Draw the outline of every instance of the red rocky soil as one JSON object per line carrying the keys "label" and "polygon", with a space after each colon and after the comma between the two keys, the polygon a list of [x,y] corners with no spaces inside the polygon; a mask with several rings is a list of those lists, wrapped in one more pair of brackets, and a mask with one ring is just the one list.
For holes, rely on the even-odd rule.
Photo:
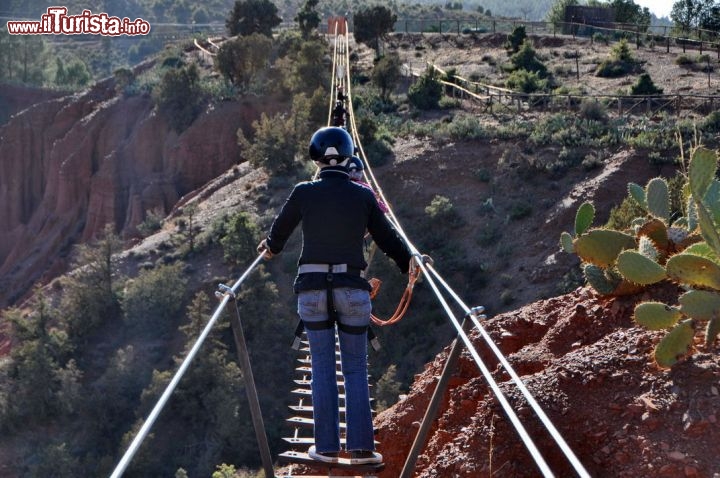
{"label": "red rocky soil", "polygon": [[[698,341],[696,354],[669,370],[659,369],[651,358],[653,347],[662,334],[636,327],[631,319],[635,304],[648,298],[673,301],[678,291],[670,284],[636,296],[604,299],[585,287],[566,295],[537,302],[488,320],[484,325],[532,394],[592,477],[720,477],[718,410],[720,406],[720,369],[717,346],[705,352]],[[530,477],[542,475],[468,353],[464,352],[454,373],[428,443],[418,461],[415,477]],[[418,375],[407,398],[379,415],[376,424],[386,467],[379,478],[398,477],[447,356],[449,346]],[[474,330],[471,337],[522,422],[556,476],[577,476],[518,390]]]}

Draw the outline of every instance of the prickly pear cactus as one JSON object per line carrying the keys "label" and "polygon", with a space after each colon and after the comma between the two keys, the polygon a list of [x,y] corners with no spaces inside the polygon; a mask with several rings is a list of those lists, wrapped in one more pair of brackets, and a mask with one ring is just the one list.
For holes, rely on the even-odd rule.
{"label": "prickly pear cactus", "polygon": [[607,229],[594,229],[576,238],[573,244],[575,252],[585,262],[593,264],[603,268],[610,267],[615,261],[619,253],[623,250],[635,247],[635,238],[628,234],[618,231]]}
{"label": "prickly pear cactus", "polygon": [[660,342],[655,349],[655,359],[657,364],[661,367],[668,368],[677,363],[678,359],[688,353],[692,345],[695,331],[694,327],[694,323],[690,318],[677,324]]}
{"label": "prickly pear cactus", "polygon": [[642,302],[635,308],[634,318],[637,323],[652,330],[669,330],[655,348],[655,360],[660,367],[670,367],[692,350],[695,333],[704,330],[705,338],[704,347],[711,350],[720,334],[720,181],[714,178],[718,168],[717,153],[703,148],[696,148],[691,155],[687,179],[683,192],[687,197],[684,211],[671,211],[668,182],[661,178],[654,178],[644,187],[634,183],[628,183],[628,193],[646,214],[632,220],[630,230],[620,231],[590,227],[595,211],[585,202],[576,214],[575,235],[563,233],[561,240],[564,250],[577,254],[583,262],[583,271],[589,285],[602,295],[618,295],[624,292],[640,290],[644,287],[665,280],[674,281],[689,290],[679,297],[677,306],[655,301]]}
{"label": "prickly pear cactus", "polygon": [[648,285],[656,283],[666,278],[665,268],[656,262],[637,251],[631,250],[625,250],[620,253],[617,259],[617,268],[621,275],[627,280],[640,285]]}
{"label": "prickly pear cactus", "polygon": [[636,306],[634,313],[634,319],[640,325],[652,330],[662,330],[673,326],[681,319],[682,315],[681,310],[675,307],[669,306],[661,302],[644,302]]}

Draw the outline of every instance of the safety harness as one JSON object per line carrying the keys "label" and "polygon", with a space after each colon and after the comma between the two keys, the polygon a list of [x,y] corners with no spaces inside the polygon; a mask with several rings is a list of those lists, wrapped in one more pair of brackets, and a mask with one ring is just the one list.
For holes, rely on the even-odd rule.
{"label": "safety harness", "polygon": [[363,270],[358,268],[351,267],[346,264],[303,264],[299,266],[298,274],[311,273],[325,273],[326,295],[328,319],[324,321],[305,322],[299,321],[295,331],[292,347],[297,350],[300,344],[302,333],[305,327],[309,330],[325,330],[334,328],[336,323],[339,330],[352,335],[360,335],[366,333],[371,344],[376,351],[380,348],[379,342],[375,334],[369,326],[352,326],[344,324],[339,321],[338,313],[334,303],[333,291],[334,287],[334,274],[343,273],[362,276]]}

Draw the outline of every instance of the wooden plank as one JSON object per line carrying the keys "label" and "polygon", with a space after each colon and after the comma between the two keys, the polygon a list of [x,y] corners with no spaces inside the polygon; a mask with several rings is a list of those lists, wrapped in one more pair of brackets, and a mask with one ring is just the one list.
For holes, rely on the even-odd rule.
{"label": "wooden plank", "polygon": [[[285,440],[284,441],[293,445],[311,445],[315,443],[313,437],[285,437],[281,439]],[[344,445],[346,442],[345,438],[341,438],[340,441],[341,445]],[[379,442],[375,440],[374,442],[376,446],[379,445]]]}
{"label": "wooden plank", "polygon": [[[352,464],[349,458],[340,457],[338,463],[327,463],[312,459],[305,453],[290,451],[281,453],[278,457],[278,461],[286,463],[297,463],[319,467],[326,468],[329,470],[335,469],[340,470],[351,470],[359,472],[367,471],[368,472],[380,471],[385,468],[385,463],[375,464]],[[366,474],[365,478],[369,478]]]}
{"label": "wooden plank", "polygon": [[[305,417],[294,416],[285,420],[286,422],[301,426],[314,427],[314,419]],[[339,424],[339,428],[342,430],[346,429],[346,424],[342,420]]]}

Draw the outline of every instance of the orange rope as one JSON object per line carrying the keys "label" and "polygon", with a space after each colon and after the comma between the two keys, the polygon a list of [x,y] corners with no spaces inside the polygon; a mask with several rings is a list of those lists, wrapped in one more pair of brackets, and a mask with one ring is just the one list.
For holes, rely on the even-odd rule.
{"label": "orange rope", "polygon": [[[421,268],[416,264],[414,268],[413,266],[408,273],[408,283],[397,307],[392,316],[388,320],[383,320],[371,313],[371,321],[376,325],[382,326],[391,325],[400,321],[404,316],[408,308],[411,301],[414,286],[421,274]],[[374,278],[369,280],[372,287],[372,290],[370,294],[371,299],[374,299],[378,292],[381,284],[381,280]]]}

